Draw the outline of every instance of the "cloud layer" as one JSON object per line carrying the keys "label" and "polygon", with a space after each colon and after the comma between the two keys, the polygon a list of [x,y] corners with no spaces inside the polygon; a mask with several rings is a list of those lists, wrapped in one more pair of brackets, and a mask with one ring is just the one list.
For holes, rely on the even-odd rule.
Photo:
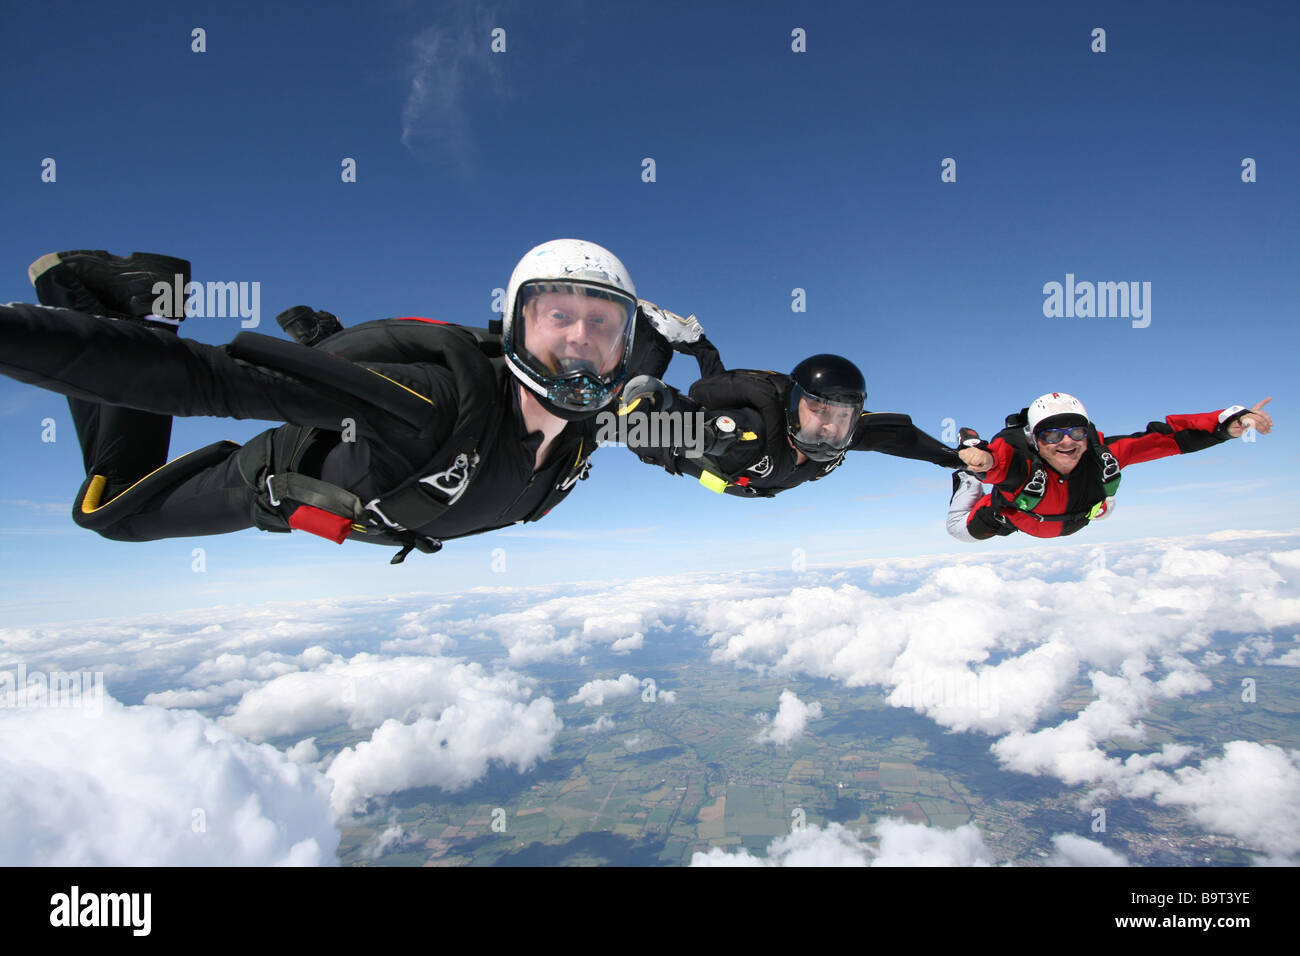
{"label": "cloud layer", "polygon": [[[1080,787],[1082,804],[1097,806],[1113,795],[1176,809],[1196,826],[1237,839],[1278,862],[1300,858],[1300,752],[1270,741],[1153,739],[1146,722],[1167,702],[1213,694],[1256,707],[1240,687],[1223,685],[1222,667],[1256,668],[1262,694],[1300,666],[1300,553],[1294,536],[1254,534],[1091,548],[1070,545],[1003,553],[871,561],[832,572],[737,574],[646,579],[541,589],[482,589],[457,595],[238,608],[48,628],[0,628],[0,669],[91,669],[103,673],[109,696],[102,717],[75,734],[58,708],[0,708],[7,862],[135,862],[141,832],[165,833],[145,855],[159,861],[329,862],[338,839],[330,823],[409,787],[465,788],[496,764],[526,774],[553,751],[569,719],[574,736],[606,733],[616,726],[607,715],[591,723],[588,710],[640,696],[671,705],[677,692],[654,688],[635,658],[669,640],[706,648],[715,665],[755,671],[790,682],[753,747],[794,742],[825,709],[796,682],[823,678],[876,694],[951,731],[988,737],[991,755],[1004,769]],[[873,860],[985,860],[983,845],[884,827]],[[852,857],[855,837],[827,828],[778,847],[781,858],[801,852]],[[559,663],[572,678],[559,704],[540,694],[527,670]],[[1113,850],[1060,839],[1053,861],[1101,865]],[[205,811],[212,847],[190,838],[188,813]],[[1061,708],[1081,684],[1092,690],[1085,701]],[[213,795],[204,790],[207,779],[228,781]]]}

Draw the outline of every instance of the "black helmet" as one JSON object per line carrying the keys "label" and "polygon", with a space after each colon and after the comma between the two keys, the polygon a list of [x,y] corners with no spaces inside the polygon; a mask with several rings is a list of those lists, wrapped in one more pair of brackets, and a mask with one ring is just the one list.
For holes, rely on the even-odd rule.
{"label": "black helmet", "polygon": [[840,356],[820,353],[801,362],[791,372],[792,386],[787,408],[788,430],[792,444],[811,460],[829,461],[840,457],[851,442],[866,399],[865,380],[860,370],[850,361]]}

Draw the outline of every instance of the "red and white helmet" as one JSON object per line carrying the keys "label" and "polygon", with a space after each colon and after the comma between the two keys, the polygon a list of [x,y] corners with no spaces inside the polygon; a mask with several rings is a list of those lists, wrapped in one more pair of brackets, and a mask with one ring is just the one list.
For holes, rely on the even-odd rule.
{"label": "red and white helmet", "polygon": [[1087,425],[1090,421],[1086,409],[1078,399],[1066,393],[1048,393],[1037,398],[1028,408],[1025,432],[1030,442],[1036,446],[1035,436],[1042,428],[1057,427],[1065,428],[1076,425]]}

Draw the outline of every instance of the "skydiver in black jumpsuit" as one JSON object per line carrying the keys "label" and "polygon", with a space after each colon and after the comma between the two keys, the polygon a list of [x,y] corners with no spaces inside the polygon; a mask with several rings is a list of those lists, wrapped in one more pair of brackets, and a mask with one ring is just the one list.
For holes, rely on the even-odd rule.
{"label": "skydiver in black jumpsuit", "polygon": [[769,371],[747,370],[716,371],[694,383],[686,396],[651,375],[634,378],[623,393],[622,416],[642,410],[701,416],[705,423],[699,449],[662,443],[661,433],[628,431],[628,445],[645,462],[697,478],[708,489],[744,497],[769,497],[827,475],[840,466],[849,451],[871,451],[930,462],[952,470],[964,466],[957,452],[917,428],[906,414],[865,412],[865,381],[858,367],[838,355],[821,354],[799,363],[789,375]]}
{"label": "skydiver in black jumpsuit", "polygon": [[[153,284],[190,271],[184,261],[138,253],[126,260],[91,251],[53,254],[33,263],[32,279],[43,306],[0,305],[0,373],[68,395],[88,474],[72,508],[75,522],[113,540],[132,541],[223,533],[251,527],[280,532],[298,528],[340,541],[346,538],[402,546],[396,562],[412,550],[437,551],[442,540],[541,518],[585,476],[595,444],[594,416],[612,400],[636,366],[664,369],[671,349],[638,308],[635,289],[622,263],[605,249],[578,240],[555,240],[530,251],[512,274],[500,336],[415,318],[371,323],[330,336],[318,349],[244,332],[230,345],[214,347],[183,339],[167,326],[147,318]],[[222,441],[165,463],[174,415],[264,419],[286,422],[243,445]]]}

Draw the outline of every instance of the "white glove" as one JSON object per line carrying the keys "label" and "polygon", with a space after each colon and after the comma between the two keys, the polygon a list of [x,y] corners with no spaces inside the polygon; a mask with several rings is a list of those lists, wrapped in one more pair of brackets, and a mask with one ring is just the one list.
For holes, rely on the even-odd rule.
{"label": "white glove", "polygon": [[703,334],[703,327],[693,314],[685,318],[673,312],[661,308],[651,302],[644,300],[638,300],[639,308],[657,331],[673,344],[681,343],[690,344],[697,342]]}

